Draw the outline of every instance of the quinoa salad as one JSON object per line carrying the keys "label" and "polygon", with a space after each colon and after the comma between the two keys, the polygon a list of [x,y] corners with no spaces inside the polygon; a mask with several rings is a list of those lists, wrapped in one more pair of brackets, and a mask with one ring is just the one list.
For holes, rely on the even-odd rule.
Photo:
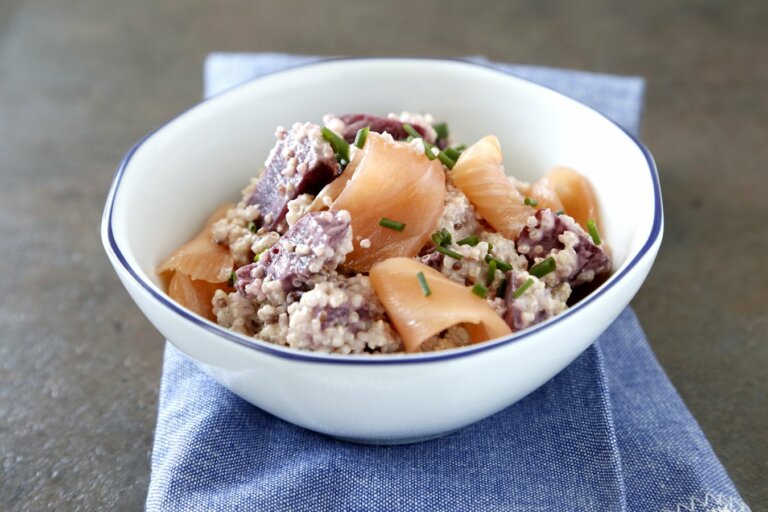
{"label": "quinoa salad", "polygon": [[222,326],[249,337],[300,350],[344,354],[387,354],[452,349],[504,336],[527,328],[562,312],[602,281],[612,269],[609,251],[599,236],[600,221],[596,198],[587,179],[569,167],[556,166],[533,184],[516,180],[505,173],[499,140],[491,134],[466,147],[453,139],[446,123],[437,123],[432,116],[405,112],[384,117],[367,114],[326,115],[320,124],[301,122],[276,129],[274,147],[235,205],[224,205],[211,215],[203,230],[158,267],[171,299]]}

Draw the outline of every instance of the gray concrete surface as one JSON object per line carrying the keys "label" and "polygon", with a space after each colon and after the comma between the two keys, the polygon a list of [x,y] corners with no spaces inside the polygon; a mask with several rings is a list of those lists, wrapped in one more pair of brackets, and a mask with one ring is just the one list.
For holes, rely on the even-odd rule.
{"label": "gray concrete surface", "polygon": [[163,342],[122,290],[102,251],[97,232],[105,194],[120,157],[141,135],[197,101],[202,92],[201,64],[208,51],[269,51],[360,55],[383,54],[450,56],[481,53],[497,60],[643,75],[648,79],[647,113],[642,134],[661,168],[666,212],[666,239],[655,268],[634,303],[655,352],[753,510],[768,510],[768,400],[768,317],[764,297],[768,287],[765,254],[768,247],[768,5],[765,1],[525,2],[487,2],[470,9],[466,1],[394,2],[203,1],[0,0],[0,327],[0,510],[140,509],[145,498]]}

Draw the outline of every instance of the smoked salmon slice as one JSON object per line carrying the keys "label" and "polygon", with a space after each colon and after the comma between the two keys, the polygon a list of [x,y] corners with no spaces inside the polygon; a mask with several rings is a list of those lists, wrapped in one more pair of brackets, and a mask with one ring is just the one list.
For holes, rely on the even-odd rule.
{"label": "smoked salmon slice", "polygon": [[184,273],[194,280],[202,280],[211,283],[222,283],[229,279],[234,267],[234,261],[229,249],[225,246],[217,244],[212,240],[210,229],[214,222],[225,216],[227,211],[231,208],[231,203],[220,207],[209,217],[203,229],[197,236],[174,252],[157,270],[158,275],[173,271]]}
{"label": "smoked salmon slice", "polygon": [[362,157],[362,151],[357,151],[353,159],[340,175],[322,189],[315,198],[308,208],[309,212],[325,210],[337,199],[352,177]]}
{"label": "smoked salmon slice", "polygon": [[565,208],[552,183],[544,177],[543,177],[531,186],[530,192],[530,196],[538,202],[537,208],[542,209],[547,208],[556,213],[562,210],[565,211]]}
{"label": "smoked salmon slice", "polygon": [[[396,256],[415,257],[430,238],[443,211],[445,194],[445,173],[439,160],[429,160],[423,153],[416,150],[407,143],[394,141],[390,137],[371,132],[361,153],[360,159],[346,185],[331,206],[331,211],[346,210],[350,213],[353,237],[353,251],[348,255],[344,266],[359,272],[366,272],[377,262]],[[402,231],[387,228],[379,224],[384,217],[406,225]]]}
{"label": "smoked salmon slice", "polygon": [[485,137],[462,152],[450,174],[455,185],[465,194],[481,216],[495,229],[507,238],[516,240],[527,219],[535,213],[534,209],[524,204],[525,199],[506,175],[502,165],[502,153],[498,139],[493,134]]}
{"label": "smoked salmon slice", "polygon": [[210,320],[215,321],[213,313],[212,299],[214,294],[217,289],[222,288],[221,284],[206,282],[208,281],[194,280],[187,275],[178,271],[173,273],[168,286],[168,293],[169,297],[182,306]]}
{"label": "smoked salmon slice", "polygon": [[548,207],[556,212],[560,209],[564,210],[566,214],[574,218],[583,229],[588,230],[587,222],[591,219],[595,221],[596,225],[600,228],[599,210],[594,192],[588,180],[578,172],[565,166],[556,166],[533,185],[532,194],[538,199],[553,196],[557,196],[561,204],[560,208],[554,208],[548,204],[538,206],[543,207]]}
{"label": "smoked salmon slice", "polygon": [[[370,279],[377,296],[382,303],[391,321],[402,338],[407,352],[416,352],[425,340],[454,325],[463,324],[469,332],[472,344],[510,334],[512,330],[484,299],[472,293],[471,289],[451,280],[439,272],[413,259],[399,257],[389,259],[376,264],[370,269]],[[430,293],[427,297],[418,277],[422,272]]]}

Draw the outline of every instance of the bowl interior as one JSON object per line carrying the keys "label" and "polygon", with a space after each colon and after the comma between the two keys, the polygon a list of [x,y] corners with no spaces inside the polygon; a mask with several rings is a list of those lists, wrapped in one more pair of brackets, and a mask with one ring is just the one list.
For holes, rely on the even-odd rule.
{"label": "bowl interior", "polygon": [[325,113],[369,112],[382,115],[403,110],[431,113],[438,121],[447,121],[456,140],[470,144],[486,134],[496,134],[501,142],[507,174],[532,182],[556,164],[568,165],[590,178],[602,210],[603,237],[612,249],[615,273],[636,255],[652,234],[654,215],[654,186],[647,159],[636,143],[613,123],[591,109],[550,90],[482,66],[460,62],[399,59],[356,60],[352,59],[305,66],[269,75],[207,101],[176,118],[139,144],[126,164],[114,194],[111,221],[115,244],[142,281],[161,288],[154,270],[162,260],[199,230],[207,216],[222,202],[236,202],[243,187],[261,167],[274,143],[274,127],[300,121],[320,122]]}

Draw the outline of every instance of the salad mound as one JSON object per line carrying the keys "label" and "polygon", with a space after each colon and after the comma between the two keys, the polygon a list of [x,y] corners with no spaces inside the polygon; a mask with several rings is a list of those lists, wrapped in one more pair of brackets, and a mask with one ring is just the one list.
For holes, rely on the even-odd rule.
{"label": "salad mound", "polygon": [[445,123],[436,123],[431,116],[405,112],[381,117],[369,114],[325,115],[322,126],[307,122],[275,130],[276,141],[259,176],[252,179],[236,205],[224,205],[211,215],[203,230],[160,265],[157,272],[167,281],[169,297],[198,314],[243,335],[298,349],[341,354],[383,354],[441,350],[479,343],[525,329],[566,310],[575,296],[582,296],[611,271],[611,260],[599,233],[599,210],[591,185],[579,172],[558,165],[532,185],[506,175],[499,139],[488,135],[470,146],[456,145]]}

